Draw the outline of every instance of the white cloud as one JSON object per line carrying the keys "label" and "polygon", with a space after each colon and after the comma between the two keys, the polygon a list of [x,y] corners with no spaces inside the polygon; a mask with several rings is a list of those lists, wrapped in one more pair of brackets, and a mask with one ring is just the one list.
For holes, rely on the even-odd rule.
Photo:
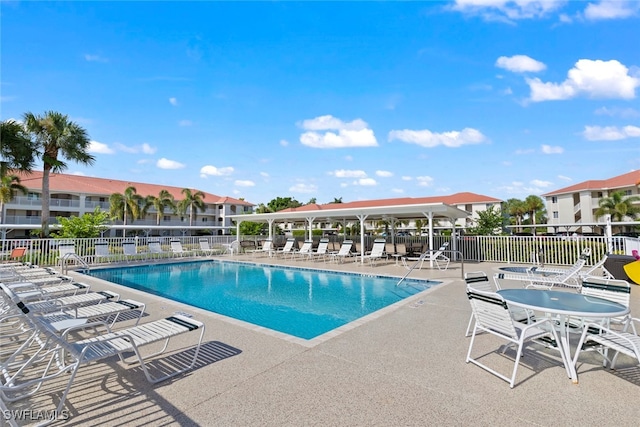
{"label": "white cloud", "polygon": [[372,178],[361,178],[354,183],[355,185],[366,186],[376,186],[377,184],[377,182]]}
{"label": "white cloud", "polygon": [[200,171],[201,177],[212,176],[226,176],[231,175],[234,171],[234,167],[224,167],[220,168],[210,165],[204,165]]}
{"label": "white cloud", "polygon": [[114,145],[117,150],[120,151],[132,154],[140,153],[141,152],[145,154],[154,154],[157,150],[157,148],[150,146],[147,142],[140,145],[132,146],[127,146],[123,144],[119,143],[115,143]]}
{"label": "white cloud", "polygon": [[236,180],[235,182],[234,180],[234,185],[240,187],[251,187],[255,186],[255,183],[253,181],[249,180]]}
{"label": "white cloud", "polygon": [[380,177],[392,177],[394,174],[391,172],[389,171],[379,170],[375,172],[376,175]]}
{"label": "white cloud", "polygon": [[636,1],[612,0],[602,0],[596,3],[589,3],[583,12],[586,19],[593,20],[600,20],[626,18],[636,15],[640,9],[639,3]]}
{"label": "white cloud", "polygon": [[606,141],[620,140],[629,138],[640,137],[640,127],[628,125],[621,128],[614,126],[601,127],[599,126],[585,126],[585,130],[582,133],[585,139],[592,141],[608,140]]}
{"label": "white cloud", "polygon": [[290,144],[289,143],[287,140],[283,139],[282,138],[279,142],[280,145],[284,147],[286,147]]}
{"label": "white cloud", "polygon": [[530,100],[536,102],[552,100],[566,100],[581,95],[585,95],[590,98],[612,98],[631,99],[635,98],[635,89],[640,86],[640,78],[630,75],[628,68],[615,59],[610,61],[580,59],[568,73],[567,79],[561,83],[542,82],[539,78],[527,78],[526,81],[531,90]]}
{"label": "white cloud", "polygon": [[404,181],[411,181],[413,178],[410,176],[403,176],[400,178]]}
{"label": "white cloud", "polygon": [[613,117],[618,116],[624,118],[629,118],[640,117],[640,111],[632,108],[628,108],[612,107],[614,108],[601,107],[593,112],[597,115],[604,115]]}
{"label": "white cloud", "polygon": [[264,178],[268,178],[270,177],[269,173],[265,172],[260,172],[260,175]]}
{"label": "white cloud", "polygon": [[534,153],[536,151],[533,149],[519,149],[515,151],[514,154],[519,155],[525,155]]}
{"label": "white cloud", "polygon": [[565,181],[571,181],[573,180],[569,177],[562,175],[558,175],[558,179]]}
{"label": "white cloud", "polygon": [[190,120],[182,119],[184,120],[180,120],[178,123],[179,126],[184,127],[192,126],[193,124],[194,123]]}
{"label": "white cloud", "polygon": [[88,148],[88,152],[92,153],[107,154],[113,154],[116,152],[106,144],[91,140]]}
{"label": "white cloud", "polygon": [[138,164],[146,164],[151,163],[154,161],[150,159],[140,159],[135,162]]}
{"label": "white cloud", "polygon": [[418,185],[421,186],[430,186],[432,185],[434,180],[432,177],[428,176],[419,176],[415,178],[418,182]]}
{"label": "white cloud", "polygon": [[299,183],[289,188],[289,191],[293,193],[304,193],[306,194],[311,193],[315,193],[317,190],[317,186],[310,184]]}
{"label": "white cloud", "polygon": [[176,161],[171,160],[164,158],[162,158],[157,161],[156,166],[161,169],[170,169],[172,170],[177,169],[181,169],[185,167],[185,165]]}
{"label": "white cloud", "polygon": [[516,73],[531,72],[538,72],[546,69],[546,65],[543,63],[525,55],[516,55],[509,57],[503,56],[499,57],[495,64],[496,66]]}
{"label": "white cloud", "polygon": [[549,181],[546,181],[535,179],[529,182],[536,187],[545,188],[549,187],[554,184],[553,183]]}
{"label": "white cloud", "polygon": [[544,144],[541,147],[542,152],[545,154],[560,154],[564,152],[563,148],[559,146],[552,146]]}
{"label": "white cloud", "polygon": [[365,121],[358,119],[351,122],[344,122],[340,119],[336,118],[331,115],[323,115],[325,116],[320,116],[313,119],[307,119],[302,121],[298,125],[305,130],[310,131],[333,130],[360,130],[365,129],[369,126]]}
{"label": "white cloud", "polygon": [[177,98],[173,97],[170,97],[169,99],[169,103],[174,106],[177,106],[178,105],[178,101]]}
{"label": "white cloud", "polygon": [[141,145],[141,149],[143,153],[148,154],[154,154],[157,150],[157,148],[153,147],[151,147],[148,143],[144,143]]}
{"label": "white cloud", "polygon": [[346,170],[342,169],[340,170],[336,170],[332,172],[330,172],[330,174],[338,178],[365,178],[368,176],[367,175],[364,171],[360,170]]}
{"label": "white cloud", "polygon": [[452,131],[440,133],[434,133],[428,130],[393,130],[389,132],[389,141],[398,140],[408,143],[412,143],[427,148],[432,148],[441,145],[448,147],[459,147],[465,145],[476,144],[484,142],[488,139],[479,131],[472,128],[465,128],[461,131]]}
{"label": "white cloud", "polygon": [[486,20],[491,21],[505,21],[510,22],[514,20],[538,18],[543,17],[561,7],[566,2],[563,0],[455,0],[455,4],[450,8],[464,13],[480,16]]}
{"label": "white cloud", "polygon": [[300,142],[304,145],[314,148],[336,148],[359,147],[372,147],[379,146],[372,130],[368,128],[368,124],[361,119],[357,119],[351,122],[345,122],[330,115],[326,115],[310,119],[304,120],[297,125],[307,131],[300,135]]}
{"label": "white cloud", "polygon": [[99,62],[104,63],[108,62],[108,59],[103,57],[99,55],[87,54],[85,54],[84,57],[86,61],[91,62]]}
{"label": "white cloud", "polygon": [[394,188],[390,190],[394,193],[400,194],[404,194],[404,189]]}

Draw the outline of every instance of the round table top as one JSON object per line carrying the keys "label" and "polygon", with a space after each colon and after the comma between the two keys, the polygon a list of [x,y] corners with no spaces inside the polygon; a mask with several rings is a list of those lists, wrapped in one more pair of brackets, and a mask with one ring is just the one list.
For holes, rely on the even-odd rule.
{"label": "round table top", "polygon": [[522,289],[504,289],[496,292],[503,297],[507,302],[517,306],[551,313],[564,314],[577,316],[612,317],[624,315],[629,312],[629,308],[621,304],[606,299],[569,292],[546,290]]}

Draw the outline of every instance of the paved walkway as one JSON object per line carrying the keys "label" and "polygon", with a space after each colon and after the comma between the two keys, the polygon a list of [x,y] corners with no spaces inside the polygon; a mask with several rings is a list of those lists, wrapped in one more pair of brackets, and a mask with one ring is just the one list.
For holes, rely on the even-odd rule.
{"label": "paved walkway", "polygon": [[[190,312],[207,326],[202,356],[195,370],[163,383],[149,386],[139,366],[124,367],[116,360],[82,367],[68,399],[69,418],[65,425],[295,426],[333,426],[518,425],[635,426],[640,418],[640,369],[629,359],[621,357],[618,371],[603,370],[598,358],[585,357],[578,368],[580,382],[576,386],[568,379],[556,353],[525,352],[514,389],[498,378],[465,361],[469,340],[464,334],[470,314],[459,264],[453,264],[448,271],[429,270],[415,271],[410,277],[427,277],[442,280],[443,284],[412,298],[395,309],[329,339],[307,345],[194,308],[89,278],[95,289],[113,289],[124,297],[148,301],[146,321],[164,317],[176,311]],[[407,270],[392,263],[371,267],[353,263],[329,264],[277,260],[277,262],[370,273],[403,275]],[[503,343],[485,335],[478,338],[477,353],[490,352],[487,362],[507,373],[513,366],[510,351],[506,356],[492,352]],[[176,362],[189,352],[192,344],[183,336],[169,347],[176,350],[151,362],[155,369],[165,362]],[[493,275],[499,265],[482,263],[463,266],[467,271],[482,270]],[[640,313],[640,288],[633,286],[632,311]],[[47,393],[32,408],[51,408],[53,400]],[[47,385],[57,402],[62,384]],[[273,260],[242,255],[237,260],[268,262]]]}

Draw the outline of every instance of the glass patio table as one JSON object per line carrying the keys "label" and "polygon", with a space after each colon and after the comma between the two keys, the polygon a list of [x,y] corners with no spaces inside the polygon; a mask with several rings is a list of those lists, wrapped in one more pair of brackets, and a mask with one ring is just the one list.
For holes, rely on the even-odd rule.
{"label": "glass patio table", "polygon": [[497,291],[510,305],[544,313],[557,318],[559,324],[560,342],[558,346],[568,375],[574,383],[578,383],[577,373],[571,353],[567,323],[570,317],[579,318],[599,318],[606,319],[629,314],[629,308],[621,304],[606,299],[569,292],[547,290],[525,289],[503,289]]}

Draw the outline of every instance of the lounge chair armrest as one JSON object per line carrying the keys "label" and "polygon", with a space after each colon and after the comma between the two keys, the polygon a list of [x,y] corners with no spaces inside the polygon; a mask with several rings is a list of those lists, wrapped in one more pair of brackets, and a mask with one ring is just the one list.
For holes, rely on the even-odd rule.
{"label": "lounge chair armrest", "polygon": [[109,334],[112,331],[106,321],[96,321],[94,322],[84,323],[84,324],[71,327],[65,330],[61,336],[64,340],[68,341],[67,338],[70,332],[87,329],[88,328],[93,328],[97,329],[97,327],[104,326]]}

